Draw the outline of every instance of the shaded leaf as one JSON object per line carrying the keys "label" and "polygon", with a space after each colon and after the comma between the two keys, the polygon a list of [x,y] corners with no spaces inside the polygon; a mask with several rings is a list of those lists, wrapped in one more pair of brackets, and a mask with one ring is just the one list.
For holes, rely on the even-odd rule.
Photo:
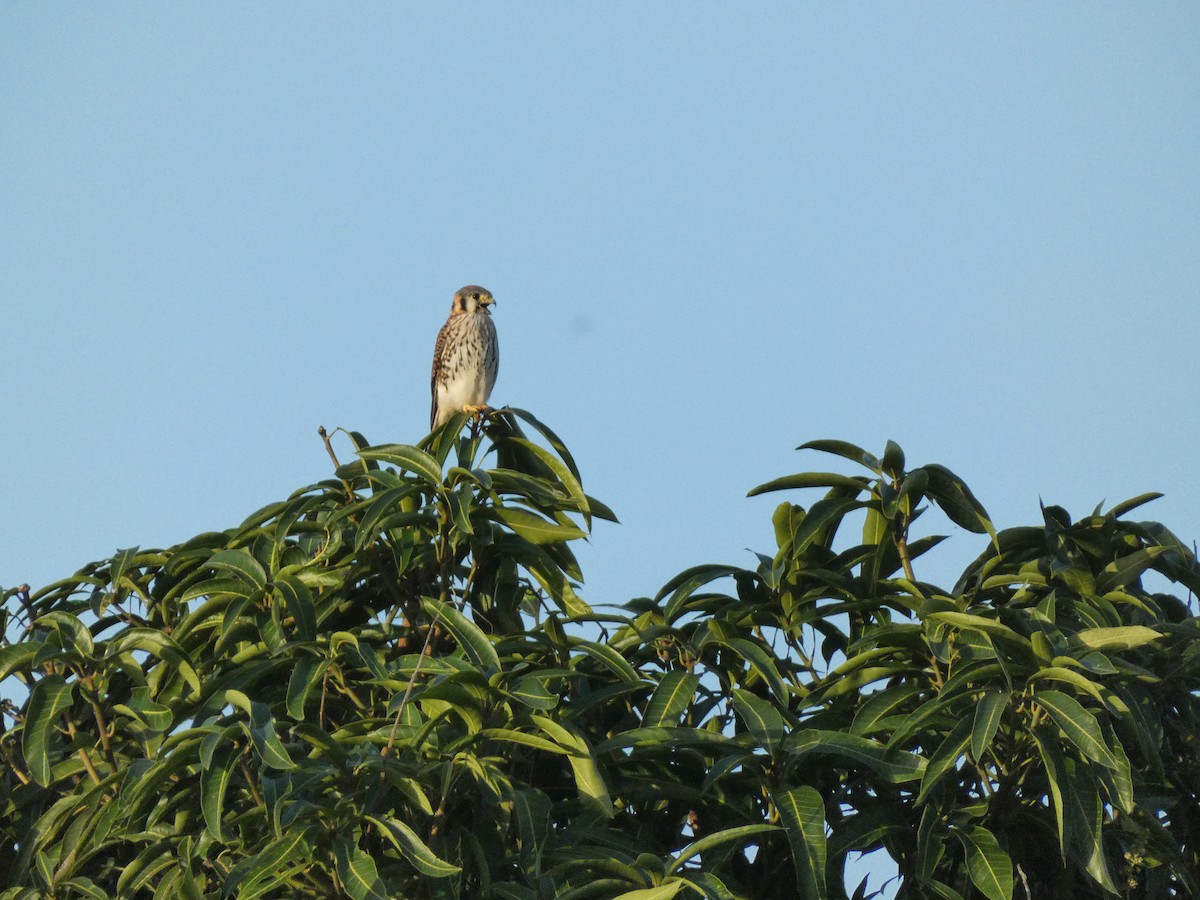
{"label": "shaded leaf", "polygon": [[972,726],[971,739],[971,753],[976,760],[980,759],[991,743],[1007,707],[1010,697],[1007,692],[988,691],[982,696],[976,709]]}
{"label": "shaded leaf", "polygon": [[699,684],[699,677],[682,669],[674,669],[664,675],[647,705],[642,717],[642,727],[674,726],[679,724],[680,718],[691,704],[696,689]]}
{"label": "shaded leaf", "polygon": [[802,786],[793,789],[771,792],[771,799],[778,813],[787,835],[797,879],[798,897],[826,897],[825,869],[826,863],[825,808],[821,795],[812,787]]}
{"label": "shaded leaf", "polygon": [[22,752],[31,776],[36,783],[45,787],[51,783],[50,745],[53,739],[59,716],[73,704],[73,684],[68,682],[60,675],[46,675],[35,684],[29,698],[22,735]]}
{"label": "shaded leaf", "polygon": [[1045,711],[1071,742],[1084,756],[1110,768],[1116,767],[1116,761],[1107,747],[1095,716],[1073,698],[1060,691],[1037,691],[1033,699]]}
{"label": "shaded leaf", "polygon": [[970,879],[989,900],[1012,900],[1014,879],[1011,859],[1000,847],[992,833],[981,826],[973,826],[969,828],[953,830],[964,846]]}

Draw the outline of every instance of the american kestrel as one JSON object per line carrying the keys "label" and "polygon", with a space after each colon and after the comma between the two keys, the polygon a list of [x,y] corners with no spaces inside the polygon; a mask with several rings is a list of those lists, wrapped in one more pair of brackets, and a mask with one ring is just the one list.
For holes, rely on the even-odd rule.
{"label": "american kestrel", "polygon": [[431,414],[431,430],[435,430],[459,412],[480,412],[487,409],[487,402],[497,377],[499,358],[497,335],[488,307],[495,302],[490,292],[479,286],[469,285],[460,289],[454,296],[450,316],[438,334],[434,353],[431,382],[432,403]]}

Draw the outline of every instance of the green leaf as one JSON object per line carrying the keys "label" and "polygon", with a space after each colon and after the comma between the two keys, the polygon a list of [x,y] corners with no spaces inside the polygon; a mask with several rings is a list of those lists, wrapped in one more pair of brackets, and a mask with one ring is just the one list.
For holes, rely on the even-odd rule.
{"label": "green leaf", "polygon": [[1001,850],[997,841],[990,831],[980,826],[973,826],[966,829],[955,829],[955,833],[963,844],[971,881],[990,900],[1011,900],[1014,883],[1012,862],[1008,854]]}
{"label": "green leaf", "polygon": [[1116,505],[1109,510],[1106,515],[1112,518],[1119,518],[1136,508],[1152,501],[1161,498],[1164,494],[1157,492],[1149,492],[1130,499]]}
{"label": "green leaf", "polygon": [[676,727],[658,727],[654,728],[638,728],[620,732],[608,739],[596,745],[596,753],[601,755],[626,748],[653,748],[658,747],[676,749],[682,747],[696,747],[709,748],[718,752],[741,748],[741,743],[725,735],[702,728]]}
{"label": "green leaf", "polygon": [[427,613],[444,624],[468,659],[488,674],[498,671],[502,667],[495,648],[483,631],[455,607],[432,597],[422,597],[421,602]]}
{"label": "green leaf", "polygon": [[314,598],[308,586],[295,575],[289,574],[277,577],[275,584],[275,592],[283,601],[294,621],[298,637],[304,641],[311,641],[316,638],[317,626]]}
{"label": "green leaf", "polygon": [[798,759],[811,754],[827,755],[868,766],[890,783],[902,783],[922,778],[927,762],[920,757],[897,749],[890,750],[880,743],[855,735],[829,730],[805,729],[793,733],[787,740],[785,749]]}
{"label": "green leaf", "polygon": [[377,867],[373,858],[345,839],[336,841],[334,849],[338,876],[345,890],[353,900],[388,900],[387,894],[383,893]]}
{"label": "green leaf", "polygon": [[825,867],[826,862],[825,806],[820,793],[807,785],[788,790],[772,791],[771,798],[787,834],[797,878],[797,897],[826,897]]}
{"label": "green leaf", "polygon": [[[548,481],[550,475],[555,476],[577,510],[590,518],[591,513],[589,501],[581,486],[573,461],[567,467],[556,457],[544,448],[533,442],[521,437],[508,437],[497,443],[518,447],[531,454],[549,470],[543,477]],[[570,460],[570,455],[565,453],[565,448],[559,443],[566,460]]]}
{"label": "green leaf", "polygon": [[450,519],[456,529],[462,534],[472,535],[476,532],[471,521],[471,511],[474,504],[474,494],[469,484],[463,485],[453,491],[447,491],[440,495],[440,500],[444,502],[449,511]]}
{"label": "green leaf", "polygon": [[260,896],[274,887],[288,876],[290,868],[296,859],[308,851],[308,840],[311,828],[290,830],[272,841],[256,854],[245,858],[232,869],[226,879],[224,888],[227,895],[236,891],[239,899]]}
{"label": "green leaf", "polygon": [[659,591],[654,598],[657,603],[663,601],[668,595],[672,595],[671,604],[676,604],[702,586],[720,578],[736,575],[747,570],[740,567],[720,564],[706,564],[689,568],[670,579]]}
{"label": "green leaf", "polygon": [[756,642],[743,638],[733,638],[731,639],[716,639],[717,643],[732,650],[745,660],[753,673],[757,673],[770,688],[779,704],[788,704],[789,692],[786,684],[778,671],[774,657]]}
{"label": "green leaf", "polygon": [[1095,881],[1114,894],[1118,893],[1108,868],[1104,851],[1102,829],[1103,809],[1095,778],[1092,774],[1090,766],[1068,759],[1066,766],[1068,783],[1063,793],[1066,813],[1066,847],[1068,855],[1079,863]]}
{"label": "green leaf", "polygon": [[671,900],[684,885],[684,881],[672,881],[655,887],[641,889],[637,889],[622,893],[614,897],[613,900]]}
{"label": "green leaf", "polygon": [[553,709],[559,705],[559,696],[548,688],[543,679],[535,675],[526,675],[516,681],[509,690],[510,695],[526,706],[533,709]]}
{"label": "green leaf", "polygon": [[1038,726],[1031,730],[1039,751],[1047,781],[1055,814],[1057,830],[1060,844],[1060,852],[1066,859],[1066,805],[1063,792],[1070,787],[1064,758],[1054,728],[1047,726]]}
{"label": "green leaf", "polygon": [[929,760],[923,776],[919,793],[916,801],[919,805],[925,800],[929,792],[942,777],[955,769],[958,761],[964,755],[971,740],[974,722],[972,718],[963,716],[942,742],[937,750]]}
{"label": "green leaf", "polygon": [[1066,736],[1069,741],[1087,758],[1095,761],[1109,768],[1115,768],[1117,763],[1105,742],[1095,716],[1073,698],[1061,692],[1051,690],[1034,693],[1033,699],[1050,717]]}
{"label": "green leaf", "polygon": [[22,752],[31,776],[36,783],[47,788],[51,784],[52,769],[49,757],[49,750],[59,716],[72,705],[74,683],[69,683],[59,674],[43,676],[33,687],[28,702],[22,736]]}
{"label": "green leaf", "polygon": [[1099,627],[1082,630],[1070,637],[1068,641],[1072,648],[1078,650],[1085,648],[1091,651],[1105,651],[1114,650],[1123,651],[1137,648],[1153,641],[1161,639],[1164,635],[1148,627],[1137,625],[1113,627]]}
{"label": "green leaf", "polygon": [[522,508],[510,506],[495,507],[493,511],[498,518],[524,539],[536,545],[550,544],[582,538],[586,535],[578,526],[551,521]]}
{"label": "green leaf", "polygon": [[671,900],[672,896],[676,895],[685,883],[681,881],[671,881],[653,888],[638,888],[634,890],[628,890],[623,894],[617,894],[612,900]]}
{"label": "green leaf", "polygon": [[91,658],[95,649],[91,632],[77,617],[67,612],[54,610],[38,617],[38,623],[51,628],[58,634],[60,643],[64,649],[74,652],[81,659],[86,660]]}
{"label": "green leaf", "polygon": [[478,738],[503,741],[557,754],[568,755],[571,751],[548,739],[531,733],[506,728],[489,728],[481,730],[478,734]]}
{"label": "green leaf", "polygon": [[31,668],[34,659],[42,645],[34,641],[28,641],[0,647],[0,681],[8,677],[13,673]]}
{"label": "green leaf", "polygon": [[682,669],[673,669],[664,675],[647,705],[642,717],[641,727],[678,726],[682,715],[690,706],[699,683],[699,677]]}
{"label": "green leaf", "polygon": [[397,819],[390,817],[380,819],[366,814],[365,821],[373,825],[380,836],[389,841],[396,850],[423,875],[432,878],[446,878],[454,875],[461,871],[461,867],[445,861],[436,855],[409,826]]}
{"label": "green leaf", "polygon": [[308,697],[313,688],[322,680],[330,664],[329,660],[305,654],[297,658],[290,677],[286,697],[286,707],[289,715],[299,722],[305,718],[304,712]]}
{"label": "green leaf", "polygon": [[224,841],[222,825],[226,792],[240,754],[231,746],[227,745],[214,753],[208,765],[202,769],[200,776],[200,796],[202,812],[207,829],[217,841]]}
{"label": "green leaf", "polygon": [[945,828],[936,804],[926,804],[917,829],[917,866],[916,873],[918,880],[924,883],[932,879],[945,852]]}
{"label": "green leaf", "polygon": [[[376,460],[412,473],[430,486],[438,486],[442,481],[442,470],[436,459],[424,451],[412,446],[397,444],[386,444],[360,449],[357,454],[362,460]],[[350,475],[360,474],[360,468],[355,464],[350,464],[354,471]]]}
{"label": "green leaf", "polygon": [[241,691],[226,689],[225,694],[226,702],[238,707],[247,712],[250,718],[249,729],[251,740],[264,764],[272,768],[284,770],[297,768],[297,764],[290,758],[275,732],[271,710],[266,704],[251,700]]}
{"label": "green leaf", "polygon": [[547,839],[550,829],[550,822],[553,806],[546,794],[535,788],[525,788],[513,792],[513,811],[519,848],[523,865],[528,869],[534,869]]}
{"label": "green leaf", "polygon": [[966,613],[946,611],[928,614],[927,619],[944,622],[961,629],[980,632],[994,638],[1000,639],[1024,649],[1032,650],[1030,641],[1009,627],[992,618]]}
{"label": "green leaf", "polygon": [[895,478],[903,474],[905,463],[905,454],[901,447],[894,441],[889,439],[886,443],[884,452],[881,461],[881,467],[885,473]]}
{"label": "green leaf", "polygon": [[[1057,666],[1048,666],[1037,671],[1030,675],[1028,681],[1053,680],[1068,684],[1090,695],[1099,702],[1104,703],[1103,692],[1098,684],[1075,670]],[[1057,657],[1056,661],[1068,661],[1069,658]],[[1074,664],[1074,659],[1069,661]]]}
{"label": "green leaf", "polygon": [[213,568],[230,572],[250,587],[257,590],[265,588],[267,581],[267,576],[261,564],[245,549],[238,548],[218,551],[209,558],[208,564]]}
{"label": "green leaf", "polygon": [[572,768],[580,798],[588,808],[606,818],[611,818],[614,814],[613,804],[606,784],[597,764],[592,751],[583,735],[574,727],[534,713],[531,718],[552,740],[568,751],[568,758]]}
{"label": "green leaf", "polygon": [[295,737],[305,741],[322,751],[321,756],[340,766],[345,765],[349,758],[346,745],[334,738],[316,725],[310,722],[300,722],[290,727],[290,733]]}
{"label": "green leaf", "polygon": [[600,662],[621,679],[630,683],[641,683],[641,677],[635,668],[616,650],[607,644],[577,638],[572,640],[572,648],[581,651]]}
{"label": "green leaf", "polygon": [[972,726],[971,739],[971,752],[976,761],[980,759],[985,751],[989,748],[1009,702],[1010,696],[1007,692],[989,691],[982,696],[976,709]]}
{"label": "green leaf", "polygon": [[820,500],[813,504],[798,527],[793,539],[793,554],[799,554],[820,537],[822,545],[827,544],[840,526],[842,520],[849,512],[869,506],[868,502],[851,498],[833,497]]}
{"label": "green leaf", "polygon": [[1132,767],[1122,744],[1108,724],[1102,723],[1107,744],[1117,763],[1115,768],[1096,767],[1096,775],[1105,787],[1110,803],[1119,810],[1132,815],[1136,806],[1134,790]]}
{"label": "green leaf", "polygon": [[194,697],[201,694],[201,683],[190,657],[170,636],[156,629],[145,627],[134,627],[127,629],[110,642],[107,649],[107,657],[112,658],[131,651],[140,650],[152,654],[169,663],[184,679],[192,689]]}
{"label": "green leaf", "polygon": [[703,837],[685,846],[670,862],[666,870],[668,875],[678,871],[691,859],[712,849],[731,842],[738,842],[749,836],[779,830],[777,826],[760,823],[729,828]]}
{"label": "green leaf", "polygon": [[901,683],[876,692],[870,695],[858,710],[851,726],[850,733],[864,737],[881,728],[887,717],[899,713],[900,709],[911,699],[923,692],[925,688],[919,684],[905,684]]}
{"label": "green leaf", "polygon": [[745,690],[734,688],[731,693],[734,708],[757,743],[773,756],[787,733],[787,723],[777,709],[768,702]]}
{"label": "green leaf", "polygon": [[819,439],[804,443],[795,449],[799,450],[813,449],[842,457],[864,466],[877,474],[882,475],[882,470],[880,462],[876,457],[857,446],[845,441],[829,439]]}
{"label": "green leaf", "polygon": [[858,490],[868,489],[870,483],[868,479],[862,476],[851,477],[833,473],[805,472],[775,479],[751,489],[747,496],[756,496],[770,492],[790,489],[820,487],[837,487]]}
{"label": "green leaf", "polygon": [[1152,546],[1119,558],[1108,564],[1095,580],[1096,590],[1101,595],[1128,585],[1138,579],[1148,569],[1152,567],[1156,559],[1171,548],[1164,546]]}
{"label": "green leaf", "polygon": [[988,533],[994,542],[998,539],[988,514],[981,503],[977,500],[963,481],[946,467],[936,464],[929,464],[922,467],[929,479],[926,495],[938,505],[951,521],[963,528],[974,533]]}

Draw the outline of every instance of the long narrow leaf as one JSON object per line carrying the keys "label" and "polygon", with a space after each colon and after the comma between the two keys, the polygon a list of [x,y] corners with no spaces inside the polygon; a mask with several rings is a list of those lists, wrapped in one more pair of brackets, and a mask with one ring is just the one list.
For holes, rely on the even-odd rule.
{"label": "long narrow leaf", "polygon": [[1102,733],[1094,715],[1073,698],[1061,691],[1037,691],[1033,698],[1064,733],[1069,741],[1087,758],[1095,761],[1109,768],[1116,768],[1117,762],[1105,743]]}
{"label": "long narrow leaf", "polygon": [[22,736],[22,752],[29,771],[35,782],[44,787],[49,786],[51,779],[51,766],[49,750],[59,716],[72,705],[74,683],[69,683],[60,675],[48,675],[36,683],[29,698]]}
{"label": "long narrow leaf", "polygon": [[488,673],[499,671],[501,664],[495,648],[483,631],[455,607],[432,597],[422,597],[422,604],[427,612],[441,622],[453,636],[456,642],[470,661]]}
{"label": "long narrow leaf", "polygon": [[446,878],[454,875],[461,871],[461,866],[450,863],[438,857],[418,835],[407,825],[398,819],[390,817],[381,819],[367,814],[364,819],[374,826],[379,835],[391,843],[418,871],[431,878]]}
{"label": "long narrow leaf", "polygon": [[825,808],[821,795],[812,787],[802,786],[790,790],[772,791],[771,799],[779,814],[787,835],[797,878],[797,897],[826,897],[825,867],[826,861]]}
{"label": "long narrow leaf", "polygon": [[990,900],[1012,900],[1014,881],[1012,862],[1008,855],[1001,850],[995,837],[986,829],[980,826],[973,826],[966,829],[956,829],[955,833],[963,844],[966,855],[968,869],[972,882]]}

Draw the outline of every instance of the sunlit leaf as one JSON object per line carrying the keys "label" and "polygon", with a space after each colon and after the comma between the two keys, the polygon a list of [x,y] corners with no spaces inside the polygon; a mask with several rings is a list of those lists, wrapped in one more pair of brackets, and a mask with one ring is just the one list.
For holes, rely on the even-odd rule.
{"label": "sunlit leaf", "polygon": [[419,872],[428,877],[437,879],[450,877],[461,871],[460,866],[447,862],[436,855],[413,829],[400,820],[390,817],[382,818],[366,815],[364,820],[374,826],[378,834],[386,840],[412,864]]}
{"label": "sunlit leaf", "polygon": [[568,756],[580,798],[588,808],[606,818],[611,818],[614,814],[612,802],[607,786],[597,764],[592,751],[583,735],[575,728],[541,715],[533,714],[533,721],[555,742],[568,751]]}
{"label": "sunlit leaf", "polygon": [[412,473],[431,486],[439,485],[442,480],[442,468],[434,457],[424,451],[412,446],[397,444],[385,444],[359,449],[358,456],[364,460],[376,460]]}
{"label": "sunlit leaf", "polygon": [[434,616],[435,620],[444,624],[466,656],[476,665],[490,672],[499,670],[501,666],[497,653],[491,642],[481,629],[456,608],[431,597],[423,597],[421,601],[427,612]]}

